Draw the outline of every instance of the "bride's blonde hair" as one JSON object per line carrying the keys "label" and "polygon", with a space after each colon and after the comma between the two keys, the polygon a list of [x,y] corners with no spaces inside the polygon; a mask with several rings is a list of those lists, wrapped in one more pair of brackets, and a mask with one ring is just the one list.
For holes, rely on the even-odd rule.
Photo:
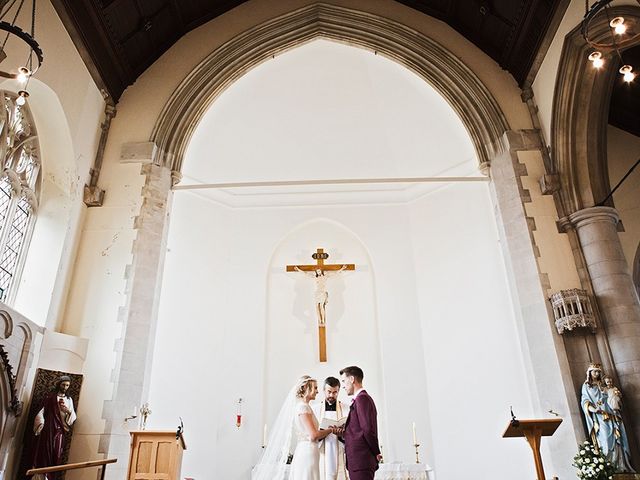
{"label": "bride's blonde hair", "polygon": [[311,392],[317,382],[315,379],[307,375],[303,375],[298,382],[298,387],[296,391],[296,397],[300,398],[304,398],[309,392]]}

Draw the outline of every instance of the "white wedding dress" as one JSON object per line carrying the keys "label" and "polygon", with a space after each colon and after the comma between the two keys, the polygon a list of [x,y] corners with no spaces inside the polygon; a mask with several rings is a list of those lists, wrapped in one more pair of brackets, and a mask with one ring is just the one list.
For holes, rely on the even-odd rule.
{"label": "white wedding dress", "polygon": [[297,443],[293,456],[293,460],[290,466],[289,480],[320,480],[319,469],[319,448],[317,442],[310,440],[309,435],[302,421],[301,415],[311,413],[315,428],[318,429],[319,425],[317,420],[310,406],[304,402],[300,402],[296,405],[293,423],[295,436]]}

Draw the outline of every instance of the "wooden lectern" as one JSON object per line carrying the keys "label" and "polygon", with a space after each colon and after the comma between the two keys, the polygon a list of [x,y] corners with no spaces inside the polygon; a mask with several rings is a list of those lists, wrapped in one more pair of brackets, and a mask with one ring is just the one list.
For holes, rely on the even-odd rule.
{"label": "wooden lectern", "polygon": [[542,436],[552,436],[562,421],[562,418],[551,418],[549,419],[527,420],[514,420],[510,422],[503,434],[503,438],[518,437],[525,437],[532,449],[535,463],[538,480],[546,480],[540,453],[540,442]]}
{"label": "wooden lectern", "polygon": [[176,439],[176,431],[131,431],[131,446],[127,480],[180,480],[180,476],[183,450],[187,450],[182,434]]}

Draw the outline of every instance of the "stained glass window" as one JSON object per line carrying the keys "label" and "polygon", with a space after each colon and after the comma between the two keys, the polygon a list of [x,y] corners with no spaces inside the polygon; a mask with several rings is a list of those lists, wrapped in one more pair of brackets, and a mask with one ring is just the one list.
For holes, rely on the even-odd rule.
{"label": "stained glass window", "polygon": [[40,165],[39,150],[36,130],[27,105],[18,106],[15,101],[15,95],[8,92],[0,92],[0,161],[2,161],[2,169],[0,181],[0,301],[11,302],[15,295],[21,270],[26,254],[37,207]]}

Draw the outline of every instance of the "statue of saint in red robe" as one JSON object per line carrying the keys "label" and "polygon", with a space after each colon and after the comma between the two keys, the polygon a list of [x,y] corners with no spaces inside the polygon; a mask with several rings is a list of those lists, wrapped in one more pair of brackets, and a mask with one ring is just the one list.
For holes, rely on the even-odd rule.
{"label": "statue of saint in red robe", "polygon": [[[72,399],[67,394],[70,384],[70,377],[62,376],[57,380],[55,390],[46,397],[40,410],[34,419],[34,433],[36,437],[33,461],[33,468],[37,468],[60,465],[62,461],[64,434],[70,430],[70,426],[75,422],[76,418]],[[50,480],[55,479],[55,474],[47,474],[43,477]]]}

